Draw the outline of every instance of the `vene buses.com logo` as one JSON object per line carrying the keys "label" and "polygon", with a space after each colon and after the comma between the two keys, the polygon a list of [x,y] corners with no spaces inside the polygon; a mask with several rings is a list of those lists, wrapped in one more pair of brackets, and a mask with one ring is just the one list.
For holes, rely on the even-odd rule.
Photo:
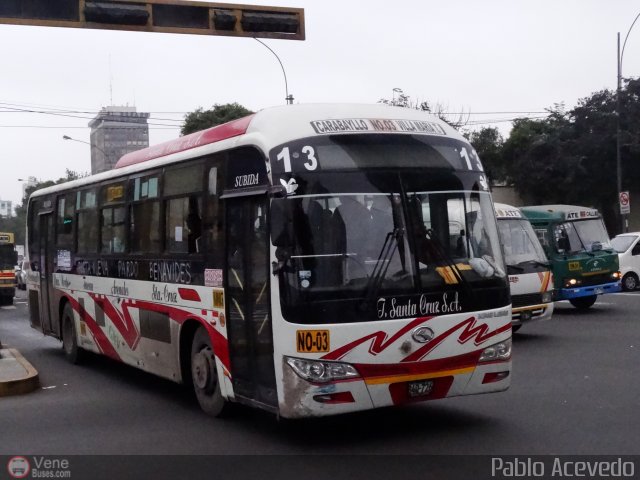
{"label": "vene buses.com logo", "polygon": [[31,469],[30,465],[28,461],[25,457],[19,456],[14,456],[8,461],[7,468],[9,475],[13,478],[19,479],[26,478],[29,473]]}

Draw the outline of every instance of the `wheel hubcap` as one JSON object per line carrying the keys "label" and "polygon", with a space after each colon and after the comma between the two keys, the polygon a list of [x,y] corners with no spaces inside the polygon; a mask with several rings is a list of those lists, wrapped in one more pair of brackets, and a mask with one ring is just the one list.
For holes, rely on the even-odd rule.
{"label": "wheel hubcap", "polygon": [[215,366],[213,361],[213,357],[210,350],[204,349],[194,355],[192,367],[194,384],[200,389],[208,392],[212,391],[215,380]]}

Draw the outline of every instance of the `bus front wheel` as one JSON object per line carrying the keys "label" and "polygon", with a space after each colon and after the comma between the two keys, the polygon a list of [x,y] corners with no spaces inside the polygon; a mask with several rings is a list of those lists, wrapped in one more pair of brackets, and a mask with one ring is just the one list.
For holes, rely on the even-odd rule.
{"label": "bus front wheel", "polygon": [[78,346],[73,310],[70,304],[67,302],[63,310],[62,319],[62,345],[65,356],[70,363],[75,364],[81,363],[83,351]]}
{"label": "bus front wheel", "polygon": [[194,391],[198,401],[203,411],[210,415],[218,417],[222,416],[228,412],[230,405],[224,398],[221,393],[220,381],[218,377],[215,359],[210,337],[204,327],[200,326],[196,331],[193,338],[191,352],[191,374]]}
{"label": "bus front wheel", "polygon": [[596,301],[598,295],[589,296],[581,297],[570,299],[571,304],[578,309],[582,310],[590,308]]}

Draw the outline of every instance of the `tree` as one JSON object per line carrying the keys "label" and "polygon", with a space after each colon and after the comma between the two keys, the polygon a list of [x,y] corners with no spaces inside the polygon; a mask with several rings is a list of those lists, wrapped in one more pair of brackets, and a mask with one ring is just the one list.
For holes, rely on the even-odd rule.
{"label": "tree", "polygon": [[204,110],[200,107],[194,111],[187,114],[183,125],[181,129],[181,135],[185,135],[202,130],[231,121],[254,113],[243,106],[235,102],[226,104],[216,104],[209,110]]}
{"label": "tree", "polygon": [[14,232],[16,244],[25,245],[25,238],[27,211],[28,199],[34,191],[54,185],[74,180],[88,176],[87,172],[83,174],[67,169],[64,177],[61,177],[56,180],[39,181],[34,185],[27,187],[21,204],[17,205],[15,209],[15,216],[6,218],[0,218],[0,231],[9,232]]}
{"label": "tree", "polygon": [[502,182],[506,181],[507,177],[502,153],[504,141],[498,129],[494,127],[483,127],[482,129],[468,133],[465,135],[476,151],[481,160],[490,183]]}
{"label": "tree", "polygon": [[[428,101],[412,101],[410,96],[405,94],[401,88],[394,89],[394,98],[390,99],[381,98],[378,102],[388,105],[414,109],[432,113],[440,119],[454,128],[459,129],[463,127],[468,123],[469,115],[462,113],[459,114],[457,119],[452,118],[449,113],[445,112],[449,109],[439,102],[432,106]],[[395,95],[397,93],[397,98]]]}

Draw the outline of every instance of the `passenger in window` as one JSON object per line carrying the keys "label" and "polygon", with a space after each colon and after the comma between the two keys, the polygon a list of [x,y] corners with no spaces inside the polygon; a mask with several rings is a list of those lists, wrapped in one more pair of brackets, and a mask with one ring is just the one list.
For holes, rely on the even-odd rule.
{"label": "passenger in window", "polygon": [[199,211],[197,197],[193,196],[189,198],[189,203],[188,212],[186,220],[187,231],[188,253],[195,253],[200,251],[199,245],[202,232],[202,223]]}

